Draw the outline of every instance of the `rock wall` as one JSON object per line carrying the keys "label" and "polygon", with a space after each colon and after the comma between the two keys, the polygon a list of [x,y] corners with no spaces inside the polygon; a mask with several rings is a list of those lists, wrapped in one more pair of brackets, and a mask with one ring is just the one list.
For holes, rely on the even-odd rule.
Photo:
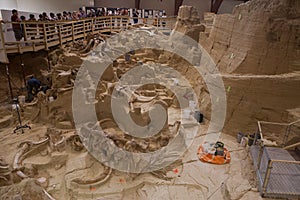
{"label": "rock wall", "polygon": [[[291,122],[290,112],[300,107],[300,96],[299,92],[300,80],[300,2],[293,0],[276,0],[272,1],[264,0],[253,0],[235,7],[232,14],[213,15],[215,14],[205,13],[204,20],[201,24],[194,8],[187,6],[182,6],[179,11],[178,20],[175,27],[175,30],[185,34],[198,41],[211,56],[219,70],[223,79],[227,95],[227,113],[224,131],[226,133],[235,135],[238,132],[252,132],[256,131],[256,124],[257,120],[286,122]],[[199,96],[200,108],[206,117],[210,118],[210,98],[205,88],[205,84],[202,79],[197,79],[198,85],[203,89],[196,91]],[[194,80],[195,75],[185,74],[190,80]]]}
{"label": "rock wall", "polygon": [[208,38],[203,37],[200,42],[211,55],[219,67],[220,71],[224,73],[261,74],[279,74],[292,72],[300,69],[300,18],[300,2],[293,0],[276,0],[272,1],[264,0],[252,0],[247,3],[237,6],[232,14],[216,15],[214,26]]}
{"label": "rock wall", "polygon": [[276,122],[291,122],[297,119],[289,118],[289,109],[300,107],[300,93],[295,91],[299,90],[300,84],[300,74],[298,73],[281,76],[245,76],[235,77],[237,76],[224,75],[223,78],[227,91],[227,113],[225,125],[225,132],[229,134],[236,134],[239,132],[255,132],[257,129],[257,120]]}
{"label": "rock wall", "polygon": [[199,39],[199,33],[200,31],[204,31],[204,26],[200,24],[200,18],[197,11],[194,7],[190,6],[181,6],[178,13],[177,22],[176,22],[174,30],[182,33],[192,38],[196,41],[200,40]]}
{"label": "rock wall", "polygon": [[231,134],[235,134],[239,131],[244,132],[256,131],[256,120],[275,121],[281,122],[286,121],[290,121],[289,114],[289,109],[299,108],[300,104],[300,93],[299,95],[300,82],[300,2],[292,0],[276,0],[272,1],[262,0],[252,0],[247,3],[237,6],[232,14],[216,15],[213,27],[208,37],[204,33],[200,33],[200,44],[207,50],[214,60],[223,77],[224,84],[227,90],[227,114],[225,128],[225,132]]}

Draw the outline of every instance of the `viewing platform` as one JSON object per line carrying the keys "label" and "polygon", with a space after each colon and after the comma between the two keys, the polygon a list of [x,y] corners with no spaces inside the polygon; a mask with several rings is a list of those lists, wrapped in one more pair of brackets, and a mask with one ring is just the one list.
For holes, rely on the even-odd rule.
{"label": "viewing platform", "polygon": [[[176,17],[160,18],[138,18],[138,23],[134,24],[132,18],[128,16],[102,16],[104,17],[90,18],[74,21],[70,21],[24,22],[18,23],[22,27],[24,36],[22,41],[16,41],[14,39],[7,39],[7,32],[2,30],[9,30],[10,36],[13,35],[12,26],[16,22],[4,22],[0,23],[1,37],[1,43],[0,50],[2,53],[2,57],[6,58],[8,63],[7,54],[17,53],[34,52],[41,50],[49,50],[50,47],[59,46],[63,47],[63,44],[80,39],[86,39],[89,33],[95,35],[105,33],[110,34],[119,32],[119,31],[141,26],[153,26],[160,30],[168,32],[174,28],[176,21]],[[5,63],[3,58],[0,61],[1,62]]]}

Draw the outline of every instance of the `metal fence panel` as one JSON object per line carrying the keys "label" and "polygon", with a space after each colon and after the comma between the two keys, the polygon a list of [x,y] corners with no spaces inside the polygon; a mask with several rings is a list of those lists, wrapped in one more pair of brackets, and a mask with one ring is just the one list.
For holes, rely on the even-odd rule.
{"label": "metal fence panel", "polygon": [[[261,160],[259,159],[260,153],[260,146],[253,146],[249,149],[251,154],[258,179],[259,190],[264,197],[287,198],[300,198],[300,162],[294,162],[294,159],[290,156],[288,152],[280,148],[268,147],[263,147],[263,151],[262,155]],[[269,178],[265,179],[270,161],[272,165]],[[267,187],[263,190],[264,185]],[[259,168],[256,167],[259,166]]]}
{"label": "metal fence panel", "polygon": [[294,196],[300,195],[300,164],[284,162],[278,162],[274,161],[272,167],[271,173],[266,193],[269,193],[273,195],[275,194],[279,194],[281,196],[285,195],[287,196],[296,195]]}

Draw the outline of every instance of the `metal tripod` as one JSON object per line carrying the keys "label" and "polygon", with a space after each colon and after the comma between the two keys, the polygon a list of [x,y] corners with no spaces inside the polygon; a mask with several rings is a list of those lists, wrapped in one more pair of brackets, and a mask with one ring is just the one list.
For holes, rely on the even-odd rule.
{"label": "metal tripod", "polygon": [[21,129],[22,135],[24,132],[24,130],[22,129],[26,128],[31,129],[31,127],[25,124],[26,125],[22,125],[21,117],[20,114],[19,109],[19,105],[17,101],[18,100],[14,100],[14,105],[15,103],[17,113],[18,115],[19,125],[14,129],[14,133],[15,133],[19,130]]}

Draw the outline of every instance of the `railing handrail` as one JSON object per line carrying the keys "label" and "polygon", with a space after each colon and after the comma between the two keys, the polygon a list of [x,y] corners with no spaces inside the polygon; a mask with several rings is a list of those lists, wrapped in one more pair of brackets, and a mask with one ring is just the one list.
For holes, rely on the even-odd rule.
{"label": "railing handrail", "polygon": [[295,124],[299,122],[300,122],[300,120],[296,120],[296,121],[289,123],[283,123],[273,122],[261,121],[257,121],[258,129],[258,133],[260,134],[260,138],[262,142],[261,143],[262,146],[266,146],[263,141],[264,141],[262,127],[263,124],[273,125],[282,126],[286,126],[286,130],[283,143],[283,147],[285,146],[290,133],[291,127]]}
{"label": "railing handrail", "polygon": [[2,19],[1,23],[5,24],[9,23],[14,24],[54,24],[61,23],[65,24],[72,23],[76,22],[89,21],[97,19],[108,19],[113,18],[117,19],[119,18],[132,19],[149,20],[167,20],[176,19],[177,17],[178,16],[174,16],[163,18],[148,18],[134,17],[118,15],[114,15],[110,16],[103,16],[88,18],[81,19],[75,20],[56,20],[50,21],[52,20],[44,21],[38,21],[40,20],[34,21],[22,21],[20,22],[4,21]]}
{"label": "railing handrail", "polygon": [[300,118],[299,120],[293,122],[288,125],[293,125],[299,122],[300,122]]}
{"label": "railing handrail", "polygon": [[[3,45],[6,50],[6,54],[13,53],[21,53],[31,51],[37,51],[43,49],[47,50],[51,47],[57,45],[61,45],[69,41],[74,41],[80,38],[87,38],[88,33],[97,34],[105,32],[113,32],[130,28],[142,25],[152,25],[158,29],[163,28],[161,29],[168,30],[173,29],[176,21],[176,17],[156,18],[137,18],[140,20],[138,24],[131,20],[135,18],[128,16],[117,16],[101,16],[97,17],[80,19],[76,20],[52,21],[27,21],[17,22],[5,21],[1,21],[1,25],[4,24],[20,24],[23,32],[24,40],[18,41],[7,41],[3,40]],[[15,46],[8,46],[10,45],[17,45]]]}
{"label": "railing handrail", "polygon": [[261,121],[257,121],[262,124],[266,124],[281,125],[286,125],[286,126],[295,124],[299,122],[300,122],[300,119],[293,122],[289,123],[283,123],[275,122]]}
{"label": "railing handrail", "polygon": [[284,125],[282,126],[286,125],[285,126],[289,125],[289,123],[284,123],[274,122],[262,121],[258,121],[262,124],[267,124],[280,125]]}

